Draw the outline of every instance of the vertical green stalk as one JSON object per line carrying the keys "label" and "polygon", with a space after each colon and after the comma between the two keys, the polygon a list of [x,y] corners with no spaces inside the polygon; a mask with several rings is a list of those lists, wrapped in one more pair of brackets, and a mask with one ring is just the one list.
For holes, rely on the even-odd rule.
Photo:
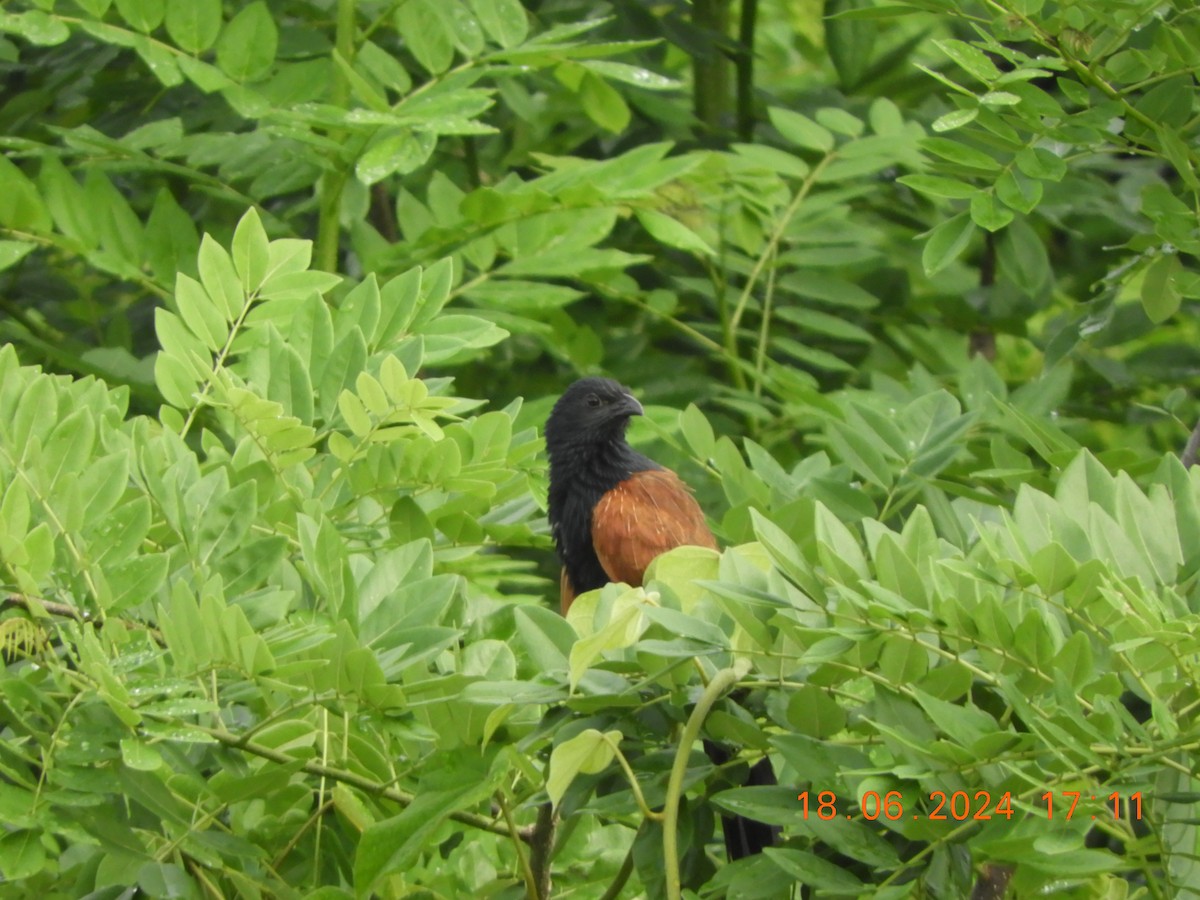
{"label": "vertical green stalk", "polygon": [[699,738],[701,728],[705,719],[717,699],[744,676],[748,670],[748,665],[743,661],[739,661],[732,667],[721,670],[710,681],[693,710],[682,731],[668,782],[663,813],[663,844],[667,900],[681,900],[681,881],[677,837],[679,810],[688,763],[693,746]]}
{"label": "vertical green stalk", "polygon": [[[340,239],[340,211],[342,194],[348,175],[349,162],[343,160],[340,153],[334,151],[328,156],[333,168],[323,174],[318,184],[319,212],[314,268],[331,272],[337,271]],[[348,64],[352,64],[355,56],[355,18],[356,0],[338,0],[335,41],[336,50]],[[350,86],[348,78],[338,67],[333,66],[334,77],[330,101],[334,106],[345,109],[350,99]],[[332,140],[340,144],[346,142],[347,134],[343,131],[335,131],[330,134]]]}
{"label": "vertical green stalk", "polygon": [[704,50],[693,57],[693,101],[695,114],[708,134],[719,132],[722,118],[727,110],[729,93],[728,74],[729,68],[725,44],[728,36],[730,0],[694,0],[692,7],[693,24],[707,33],[708,43]]}
{"label": "vertical green stalk", "polygon": [[758,0],[742,0],[739,24],[739,43],[736,62],[736,75],[737,131],[739,139],[744,142],[752,142],[755,123],[754,98],[754,50]]}
{"label": "vertical green stalk", "polygon": [[761,398],[764,380],[773,304],[773,298],[776,270],[773,258],[768,269],[767,282],[763,303],[763,309],[761,317],[759,339],[756,355],[754,393],[756,399]]}

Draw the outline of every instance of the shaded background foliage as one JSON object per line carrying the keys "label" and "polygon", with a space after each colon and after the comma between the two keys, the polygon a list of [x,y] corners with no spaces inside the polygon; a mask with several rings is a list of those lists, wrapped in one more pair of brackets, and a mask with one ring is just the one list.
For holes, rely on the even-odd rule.
{"label": "shaded background foliage", "polygon": [[[704,733],[774,755],[786,789],[730,794],[723,801],[786,827],[778,853],[717,871],[703,852],[713,813],[690,780],[679,862],[684,884],[742,896],[811,888],[847,894],[962,896],[980,877],[1021,892],[1171,896],[1196,887],[1195,781],[1196,485],[1174,461],[1195,420],[1197,256],[1200,19],[1193,4],[996,2],[608,3],[439,0],[237,3],[197,0],[29,0],[1,11],[0,334],[3,338],[0,558],[10,606],[6,627],[3,876],[31,893],[268,894],[532,891],[565,886],[663,893],[661,834],[628,786],[634,772],[652,809],[679,797],[667,774],[684,763],[713,790],[721,777],[676,742],[698,692],[731,671],[748,690],[714,710]],[[681,555],[658,568],[653,597],[611,589],[564,624],[544,607],[553,584],[536,429],[564,383],[597,370],[637,386],[651,414],[632,434],[694,483],[727,550],[720,562]],[[962,830],[797,821],[797,791],[899,791],[913,803],[953,788],[1010,792],[1027,818]],[[1147,819],[1050,833],[1035,809],[1043,791],[1147,797]],[[534,814],[547,795],[560,802],[564,825],[552,864]],[[125,807],[99,826],[85,810],[120,796]]]}

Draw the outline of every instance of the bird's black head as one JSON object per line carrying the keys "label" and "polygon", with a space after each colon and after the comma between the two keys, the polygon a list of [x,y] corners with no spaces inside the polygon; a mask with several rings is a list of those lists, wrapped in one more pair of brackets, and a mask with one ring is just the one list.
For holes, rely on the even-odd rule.
{"label": "bird's black head", "polygon": [[577,381],[568,388],[556,403],[546,423],[545,433],[547,448],[552,460],[559,452],[591,446],[622,442],[630,417],[643,414],[643,408],[627,388],[614,380],[596,377],[589,377]]}
{"label": "bird's black head", "polygon": [[631,416],[644,414],[642,406],[623,385],[609,379],[592,377],[582,379],[571,385],[557,401],[546,423],[545,435],[550,464],[548,500],[548,516],[560,558],[573,591],[582,592],[602,586],[609,580],[593,548],[591,534],[592,512],[604,494],[636,472],[660,467],[630,447],[624,436]]}

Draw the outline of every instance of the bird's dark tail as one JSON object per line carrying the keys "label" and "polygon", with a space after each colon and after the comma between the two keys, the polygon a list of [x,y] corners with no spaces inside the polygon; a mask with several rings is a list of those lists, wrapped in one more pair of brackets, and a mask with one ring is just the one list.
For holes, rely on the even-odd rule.
{"label": "bird's dark tail", "polygon": [[[765,847],[773,846],[779,833],[778,827],[741,816],[728,815],[722,817],[722,826],[728,860],[733,861],[761,852]],[[764,757],[750,769],[743,786],[773,786],[778,784],[769,758]],[[732,756],[731,751],[712,741],[704,740],[704,749],[710,760],[717,765],[724,765]]]}

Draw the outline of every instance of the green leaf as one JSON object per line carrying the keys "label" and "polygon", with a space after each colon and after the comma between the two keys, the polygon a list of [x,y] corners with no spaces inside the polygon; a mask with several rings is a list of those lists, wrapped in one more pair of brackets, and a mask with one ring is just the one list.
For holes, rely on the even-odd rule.
{"label": "green leaf", "polygon": [[162,23],[165,12],[165,0],[116,0],[116,7],[121,15],[133,28],[144,33],[150,33]]}
{"label": "green leaf", "polygon": [[155,383],[168,403],[180,409],[190,409],[195,403],[194,395],[198,387],[199,379],[190,365],[180,358],[161,352],[155,357]]}
{"label": "green leaf", "polygon": [[332,54],[332,58],[342,77],[348,84],[354,97],[362,103],[370,110],[387,115],[391,113],[391,108],[384,93],[371,81],[364,77],[342,53],[335,49]]}
{"label": "green leaf", "polygon": [[939,157],[955,164],[987,171],[1000,171],[1001,165],[996,159],[987,153],[956,140],[936,137],[929,137],[921,140],[921,148]]}
{"label": "green leaf", "polygon": [[232,260],[229,253],[207,234],[202,238],[198,258],[198,265],[201,281],[205,290],[226,320],[232,322],[239,318],[245,305],[246,298]]}
{"label": "green leaf", "polygon": [[1147,316],[1154,323],[1161,323],[1171,318],[1179,309],[1182,299],[1176,284],[1183,268],[1177,254],[1165,254],[1154,259],[1147,268],[1141,286],[1140,297]]}
{"label": "green leaf", "polygon": [[135,557],[115,564],[106,570],[110,582],[114,588],[106,608],[111,612],[118,613],[144,603],[155,595],[165,584],[171,561],[165,552]]}
{"label": "green leaf", "polygon": [[36,248],[36,244],[20,241],[0,240],[0,272],[11,267],[21,260]]}
{"label": "green leaf", "polygon": [[643,68],[627,64],[604,60],[582,60],[580,65],[606,79],[623,82],[648,90],[673,90],[682,86],[682,82],[660,75]]}
{"label": "green leaf", "polygon": [[1021,102],[1021,98],[1013,93],[1002,91],[989,91],[979,98],[982,105],[991,108],[1014,106]]}
{"label": "green leaf", "polygon": [[1013,212],[999,204],[993,192],[989,190],[979,190],[971,197],[970,213],[972,221],[977,225],[991,232],[997,231],[1008,225],[1014,218]]}
{"label": "green leaf", "polygon": [[766,847],[763,853],[784,875],[797,883],[837,893],[851,892],[856,894],[862,891],[862,883],[859,878],[843,867],[804,850],[789,848]]}
{"label": "green leaf", "polygon": [[177,278],[175,288],[175,302],[183,321],[191,332],[201,340],[209,350],[215,353],[221,350],[229,336],[229,330],[225,317],[205,291],[202,285],[186,275],[180,274]]}
{"label": "green leaf", "polygon": [[4,30],[10,30],[22,36],[32,44],[39,46],[54,46],[62,43],[70,38],[70,30],[60,17],[49,15],[41,10],[31,10],[25,12],[5,15]]}
{"label": "green leaf", "polygon": [[256,510],[255,485],[249,481],[223,491],[219,485],[210,491],[207,479],[194,486],[185,496],[185,501],[193,504],[197,518],[196,529],[196,551],[198,560],[202,565],[210,559],[217,560],[236,549],[254,522]]}
{"label": "green leaf", "polygon": [[858,579],[869,577],[867,562],[858,541],[849,529],[822,503],[818,501],[816,507],[814,535],[817,541],[819,554],[826,567],[835,572],[847,583],[852,583]]}
{"label": "green leaf", "polygon": [[838,107],[823,107],[816,112],[816,120],[819,124],[832,131],[852,138],[860,136],[865,128],[864,122],[856,116]]}
{"label": "green leaf", "polygon": [[311,262],[312,242],[307,240],[289,239],[280,239],[269,242],[268,254],[269,260],[266,278],[277,278],[307,270]]}
{"label": "green leaf", "polygon": [[922,678],[928,670],[929,663],[928,658],[929,652],[921,642],[907,637],[896,636],[885,639],[880,655],[879,662],[880,672],[885,675],[890,683],[896,685],[910,684]]}
{"label": "green leaf", "polygon": [[445,26],[443,18],[437,14],[434,4],[441,0],[412,0],[398,5],[395,14],[395,23],[407,49],[411,52],[421,66],[431,74],[438,75],[450,67],[454,57],[454,46]]}
{"label": "green leaf", "polygon": [[220,0],[167,0],[165,22],[167,31],[171,38],[180,48],[189,53],[198,54],[212,47],[220,32],[222,21],[222,12]]}
{"label": "green leaf", "polygon": [[22,231],[49,231],[52,226],[51,215],[32,181],[15,165],[6,156],[0,156],[0,181],[5,187],[0,193],[0,225]]}
{"label": "green leaf", "polygon": [[241,9],[224,27],[216,44],[216,60],[221,69],[238,83],[250,83],[260,80],[270,72],[274,64],[278,41],[277,27],[269,9],[264,0],[256,0]]}
{"label": "green leaf", "polygon": [[1068,170],[1067,163],[1061,157],[1042,147],[1029,147],[1017,154],[1014,159],[1019,169],[1026,175],[1032,178],[1055,181],[1060,181],[1066,175]]}
{"label": "green leaf", "polygon": [[830,446],[838,458],[844,460],[857,473],[869,481],[889,489],[894,481],[893,467],[887,463],[887,457],[894,457],[894,453],[872,432],[849,426],[837,421],[830,421],[827,427]]}
{"label": "green leaf", "polygon": [[357,437],[364,437],[370,433],[372,429],[371,421],[363,402],[352,392],[344,389],[338,397],[338,408],[346,424]]}
{"label": "green leaf", "polygon": [[163,188],[158,192],[145,229],[145,249],[147,260],[156,279],[163,284],[173,284],[177,272],[195,272],[196,258],[201,243],[192,219],[175,200],[169,190]]}
{"label": "green leaf", "polygon": [[487,34],[502,47],[509,48],[522,43],[528,35],[528,20],[526,11],[520,0],[470,0],[470,4]]}
{"label": "green leaf", "polygon": [[89,410],[79,408],[57,421],[46,439],[39,462],[42,475],[51,491],[67,473],[73,474],[80,471],[91,455],[96,433],[95,421]]}
{"label": "green leaf", "polygon": [[869,23],[857,17],[867,14],[874,9],[866,0],[834,0],[825,10],[825,45],[843,91],[850,95],[872,67],[873,51],[880,30]]}
{"label": "green leaf", "polygon": [[98,229],[90,213],[84,191],[57,156],[43,156],[38,181],[42,196],[59,231],[78,242],[84,250],[94,249],[99,243]]}
{"label": "green leaf", "polygon": [[978,193],[978,189],[964,181],[938,176],[919,174],[901,176],[896,181],[930,196],[958,199],[968,199],[973,197]]}
{"label": "green leaf", "polygon": [[1200,180],[1197,176],[1193,162],[1192,149],[1176,130],[1160,125],[1157,131],[1157,136],[1163,150],[1164,155],[1178,173],[1186,185],[1193,190],[1200,188]]}
{"label": "green leaf", "polygon": [[1064,589],[1074,580],[1076,572],[1075,562],[1060,543],[1055,542],[1044,545],[1036,552],[1031,561],[1033,575],[1039,587],[1048,595],[1056,593]]}
{"label": "green leaf", "polygon": [[481,350],[499,343],[509,336],[509,332],[480,317],[463,315],[441,315],[419,329],[424,342],[424,360],[430,364],[447,361],[468,351]]}
{"label": "green leaf", "polygon": [[[569,660],[569,679],[573,691],[588,669],[606,652],[632,646],[645,629],[646,620],[641,608],[645,601],[645,595],[641,588],[631,588],[618,584],[605,591],[588,593],[576,598],[569,611],[568,620],[585,633],[571,648]],[[615,591],[617,595],[608,610],[608,618],[603,626],[593,632],[595,610]]]}
{"label": "green leaf", "polygon": [[787,722],[796,734],[800,734],[820,739],[832,737],[842,731],[846,724],[846,713],[830,695],[827,691],[815,685],[805,685],[793,693],[787,704]]}
{"label": "green leaf", "polygon": [[127,738],[120,741],[122,759],[126,766],[141,771],[153,771],[162,767],[163,760],[161,755],[154,746],[145,743],[135,738]]}
{"label": "green leaf", "polygon": [[420,854],[428,849],[441,824],[451,813],[472,807],[490,797],[505,775],[505,769],[497,763],[490,771],[483,769],[482,760],[469,760],[462,754],[449,759],[440,775],[427,776],[413,802],[395,817],[378,822],[367,829],[358,844],[354,865],[354,881],[362,896],[369,895],[379,879],[390,873],[403,873],[409,870]]}
{"label": "green leaf", "polygon": [[622,96],[604,80],[591,72],[586,72],[579,87],[578,91],[581,107],[590,119],[610,132],[619,133],[625,130],[629,123],[631,115],[630,111]]}
{"label": "green leaf", "polygon": [[158,339],[165,355],[172,357],[185,365],[195,378],[206,379],[212,374],[212,356],[205,345],[183,322],[181,318],[167,310],[155,309],[155,328]]}
{"label": "green leaf", "polygon": [[1051,276],[1047,251],[1041,239],[1024,218],[1014,220],[1001,236],[998,247],[998,255],[1001,271],[1019,287],[1031,295],[1037,293]]}
{"label": "green leaf", "polygon": [[933,275],[942,270],[960,256],[967,247],[976,227],[967,213],[961,213],[941,223],[929,233],[922,255],[922,262],[927,275]]}
{"label": "green leaf", "polygon": [[931,126],[934,131],[940,133],[957,129],[975,120],[979,114],[979,107],[973,107],[957,110],[944,114],[934,121]]}
{"label": "green leaf", "polygon": [[1041,200],[1043,189],[1040,181],[1031,179],[1020,172],[1015,172],[1010,169],[1003,172],[996,182],[996,194],[1000,200],[1013,209],[1025,213],[1031,212]]}
{"label": "green leaf", "polygon": [[944,39],[933,41],[934,45],[967,72],[986,84],[992,84],[1002,73],[983,51],[972,45],[958,40]]}
{"label": "green leaf", "polygon": [[341,276],[330,273],[315,271],[301,271],[268,277],[260,287],[259,294],[261,298],[288,301],[301,301],[313,294],[322,295],[336,287],[342,280]]}
{"label": "green leaf", "polygon": [[86,201],[92,219],[98,230],[101,247],[119,264],[122,274],[139,270],[143,259],[145,235],[142,224],[125,197],[99,169],[89,169],[84,188]]}
{"label": "green leaf", "polygon": [[785,139],[800,147],[825,152],[832,150],[835,142],[833,135],[828,129],[800,113],[778,107],[770,107],[768,111],[771,122]]}
{"label": "green leaf", "polygon": [[361,330],[354,328],[335,344],[328,357],[317,361],[317,370],[320,374],[314,379],[319,402],[318,406],[321,416],[330,417],[338,407],[340,395],[343,389],[350,385],[366,364],[366,345]]}
{"label": "green leaf", "polygon": [[550,757],[546,789],[552,803],[558,805],[577,774],[597,774],[604,771],[614,759],[617,747],[624,736],[618,729],[604,732],[589,728],[554,747]]}
{"label": "green leaf", "polygon": [[715,255],[716,251],[696,233],[676,219],[654,210],[638,209],[635,213],[639,221],[651,236],[662,243],[683,250],[708,256]]}
{"label": "green leaf", "polygon": [[427,163],[437,144],[437,137],[432,133],[402,129],[381,129],[356,164],[355,173],[359,180],[368,185],[373,184],[392,174],[409,174]]}
{"label": "green leaf", "polygon": [[264,280],[269,266],[269,241],[256,210],[252,206],[240,220],[234,234],[232,244],[232,259],[236,270],[240,278],[243,291],[248,295],[260,287]]}
{"label": "green leaf", "polygon": [[692,451],[696,456],[703,460],[710,460],[715,450],[715,435],[712,427],[699,409],[694,404],[690,404],[679,415],[680,430]]}
{"label": "green leaf", "polygon": [[773,173],[799,178],[805,178],[811,170],[810,166],[801,158],[781,149],[759,144],[751,144],[733,143],[732,148],[738,156],[749,164]]}
{"label": "green leaf", "polygon": [[6,832],[0,839],[0,870],[7,882],[18,882],[33,877],[42,871],[47,861],[41,832],[36,830],[12,830]]}
{"label": "green leaf", "polygon": [[359,66],[382,85],[399,94],[408,94],[412,87],[411,77],[402,64],[393,56],[374,43],[368,40],[359,47],[354,59],[355,66]]}

